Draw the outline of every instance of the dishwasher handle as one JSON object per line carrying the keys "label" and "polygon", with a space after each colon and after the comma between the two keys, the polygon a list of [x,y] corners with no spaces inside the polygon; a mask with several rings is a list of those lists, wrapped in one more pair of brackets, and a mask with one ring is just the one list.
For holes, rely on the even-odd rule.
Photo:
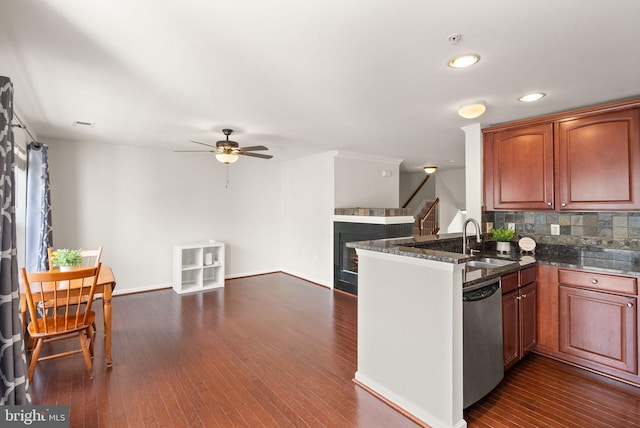
{"label": "dishwasher handle", "polygon": [[500,288],[500,281],[495,281],[496,280],[481,284],[478,284],[478,286],[474,286],[471,290],[463,290],[463,302],[471,302],[483,300],[488,298],[495,294]]}

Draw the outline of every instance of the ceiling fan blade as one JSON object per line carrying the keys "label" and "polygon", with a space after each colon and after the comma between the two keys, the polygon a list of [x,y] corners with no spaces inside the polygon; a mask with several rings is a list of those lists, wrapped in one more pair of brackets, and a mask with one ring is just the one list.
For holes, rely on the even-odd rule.
{"label": "ceiling fan blade", "polygon": [[248,152],[237,152],[233,154],[254,157],[264,159],[270,159],[274,157],[271,155],[260,154],[256,153]]}
{"label": "ceiling fan blade", "polygon": [[194,143],[202,145],[209,147],[216,148],[216,146],[214,145],[209,144],[196,141],[192,140],[190,141],[193,143]]}
{"label": "ceiling fan blade", "polygon": [[268,150],[268,148],[264,146],[250,146],[248,147],[241,147],[240,149],[246,152],[247,151],[255,151]]}
{"label": "ceiling fan blade", "polygon": [[215,150],[176,150],[173,152],[198,152],[202,153],[203,152],[214,153],[217,151]]}

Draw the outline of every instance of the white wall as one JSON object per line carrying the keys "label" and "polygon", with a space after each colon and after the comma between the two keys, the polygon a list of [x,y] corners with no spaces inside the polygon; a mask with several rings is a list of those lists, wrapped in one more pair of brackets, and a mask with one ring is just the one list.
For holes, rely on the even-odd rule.
{"label": "white wall", "polygon": [[482,131],[480,123],[478,123],[461,128],[465,134],[465,154],[466,176],[466,200],[467,218],[473,218],[480,222],[482,217],[483,185],[483,172],[482,174],[483,162]]}
{"label": "white wall", "polygon": [[466,203],[465,174],[465,168],[460,169],[439,171],[435,174],[436,182],[436,196],[440,199],[439,208],[439,221],[441,233],[452,233],[454,230],[447,230],[447,228],[458,212],[458,210],[464,210]]}
{"label": "white wall", "polygon": [[[381,207],[394,208],[398,206],[399,184],[399,161],[373,157],[352,153],[334,151],[289,161],[283,164],[282,193],[282,270],[286,272],[328,287],[333,287],[333,218],[334,208],[366,207]],[[392,171],[390,177],[382,177],[382,170]]]}
{"label": "white wall", "polygon": [[214,239],[227,243],[226,274],[231,277],[279,270],[280,265],[281,169],[278,160],[263,161],[244,157],[228,168],[230,186],[225,188],[227,167],[208,155],[176,153],[166,150],[116,145],[49,140],[49,151],[53,220],[54,247],[89,248],[104,245],[103,262],[112,267],[118,284],[116,293],[151,289],[171,285],[172,244]]}
{"label": "white wall", "polygon": [[441,189],[446,188],[452,199],[452,204],[457,206],[457,208],[464,210],[466,207],[466,197],[465,174],[465,168],[461,168],[459,169],[438,171],[436,175],[436,192],[439,193]]}
{"label": "white wall", "polygon": [[[226,277],[244,276],[280,270],[329,287],[333,286],[333,207],[397,207],[399,194],[399,161],[332,152],[284,162],[243,158],[228,167],[216,161],[210,155],[176,153],[161,149],[48,139],[52,194],[54,247],[86,248],[104,245],[103,262],[113,268],[118,284],[116,293],[139,291],[171,286],[172,244],[203,241],[215,239],[226,243]],[[225,190],[227,167],[229,172],[230,186]],[[382,170],[391,171],[391,177],[382,177]],[[340,179],[342,186],[334,185]]]}
{"label": "white wall", "polygon": [[[415,191],[425,178],[427,174],[423,171],[416,172],[400,172],[399,190],[400,194],[399,206],[401,207]],[[416,195],[408,206],[412,213],[424,201],[434,201],[436,197],[436,180],[435,175],[431,175],[425,184]]]}
{"label": "white wall", "polygon": [[[370,208],[399,208],[399,182],[400,176],[399,172],[400,160],[381,158],[339,151],[335,159],[335,208],[365,207]],[[383,176],[383,171],[389,171],[391,176]]]}
{"label": "white wall", "polygon": [[282,176],[282,238],[281,242],[282,270],[289,273],[329,287],[333,287],[333,229],[332,218],[334,207],[334,165],[335,151],[284,162]]}

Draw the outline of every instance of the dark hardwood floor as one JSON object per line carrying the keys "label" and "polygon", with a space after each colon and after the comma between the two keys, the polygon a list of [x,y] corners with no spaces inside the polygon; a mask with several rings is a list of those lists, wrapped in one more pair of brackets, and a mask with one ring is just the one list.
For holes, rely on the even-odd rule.
{"label": "dark hardwood floor", "polygon": [[465,411],[465,419],[470,427],[573,427],[577,428],[594,427],[640,427],[640,389],[536,354],[529,354],[506,373],[504,381],[487,396]]}
{"label": "dark hardwood floor", "polygon": [[[308,426],[313,427],[413,427],[418,425],[352,383],[356,367],[356,299],[284,274],[270,274],[227,281],[225,289],[180,296],[169,290],[114,297],[113,305],[113,368],[107,369],[104,364],[103,330],[99,328],[96,344],[93,381],[88,379],[80,355],[39,363],[30,389],[34,404],[70,404],[71,427],[264,427]],[[640,426],[640,390],[533,354],[514,367],[495,391],[467,411],[465,415],[470,427],[535,427],[539,426],[612,427]],[[47,346],[65,346],[62,342]]]}

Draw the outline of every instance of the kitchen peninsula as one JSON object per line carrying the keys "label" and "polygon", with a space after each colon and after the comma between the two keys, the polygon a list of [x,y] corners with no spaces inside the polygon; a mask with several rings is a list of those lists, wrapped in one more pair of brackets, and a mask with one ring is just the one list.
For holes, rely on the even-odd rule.
{"label": "kitchen peninsula", "polygon": [[469,257],[444,251],[412,248],[402,245],[415,241],[412,237],[346,244],[357,251],[359,267],[358,324],[358,367],[355,377],[356,383],[403,411],[434,427],[464,427],[462,377],[463,367],[462,344],[462,291],[464,263]]}
{"label": "kitchen peninsula", "polygon": [[[638,356],[637,280],[640,276],[640,255],[637,251],[581,246],[540,244],[534,254],[520,254],[512,243],[512,253],[503,257],[514,263],[494,269],[476,269],[469,266],[472,257],[461,254],[462,241],[459,234],[391,239],[347,244],[356,250],[359,258],[361,287],[358,299],[358,367],[355,376],[356,383],[422,422],[435,427],[465,427],[466,423],[463,418],[463,290],[470,285],[497,277],[510,276],[517,271],[538,271],[537,315],[538,341],[535,351],[631,384],[640,385],[637,362]],[[599,311],[596,331],[586,329],[584,321],[571,318],[584,312],[579,312],[566,318],[563,314],[569,304],[584,308],[586,303],[593,305],[586,309]],[[496,256],[492,241],[484,243],[481,254]],[[564,341],[563,336],[588,341],[578,344]],[[600,289],[604,290],[603,304],[597,298]],[[596,339],[602,335],[607,335],[607,341]],[[611,298],[613,291],[621,297]],[[566,330],[578,326],[583,330]],[[587,294],[588,301],[581,298]]]}

